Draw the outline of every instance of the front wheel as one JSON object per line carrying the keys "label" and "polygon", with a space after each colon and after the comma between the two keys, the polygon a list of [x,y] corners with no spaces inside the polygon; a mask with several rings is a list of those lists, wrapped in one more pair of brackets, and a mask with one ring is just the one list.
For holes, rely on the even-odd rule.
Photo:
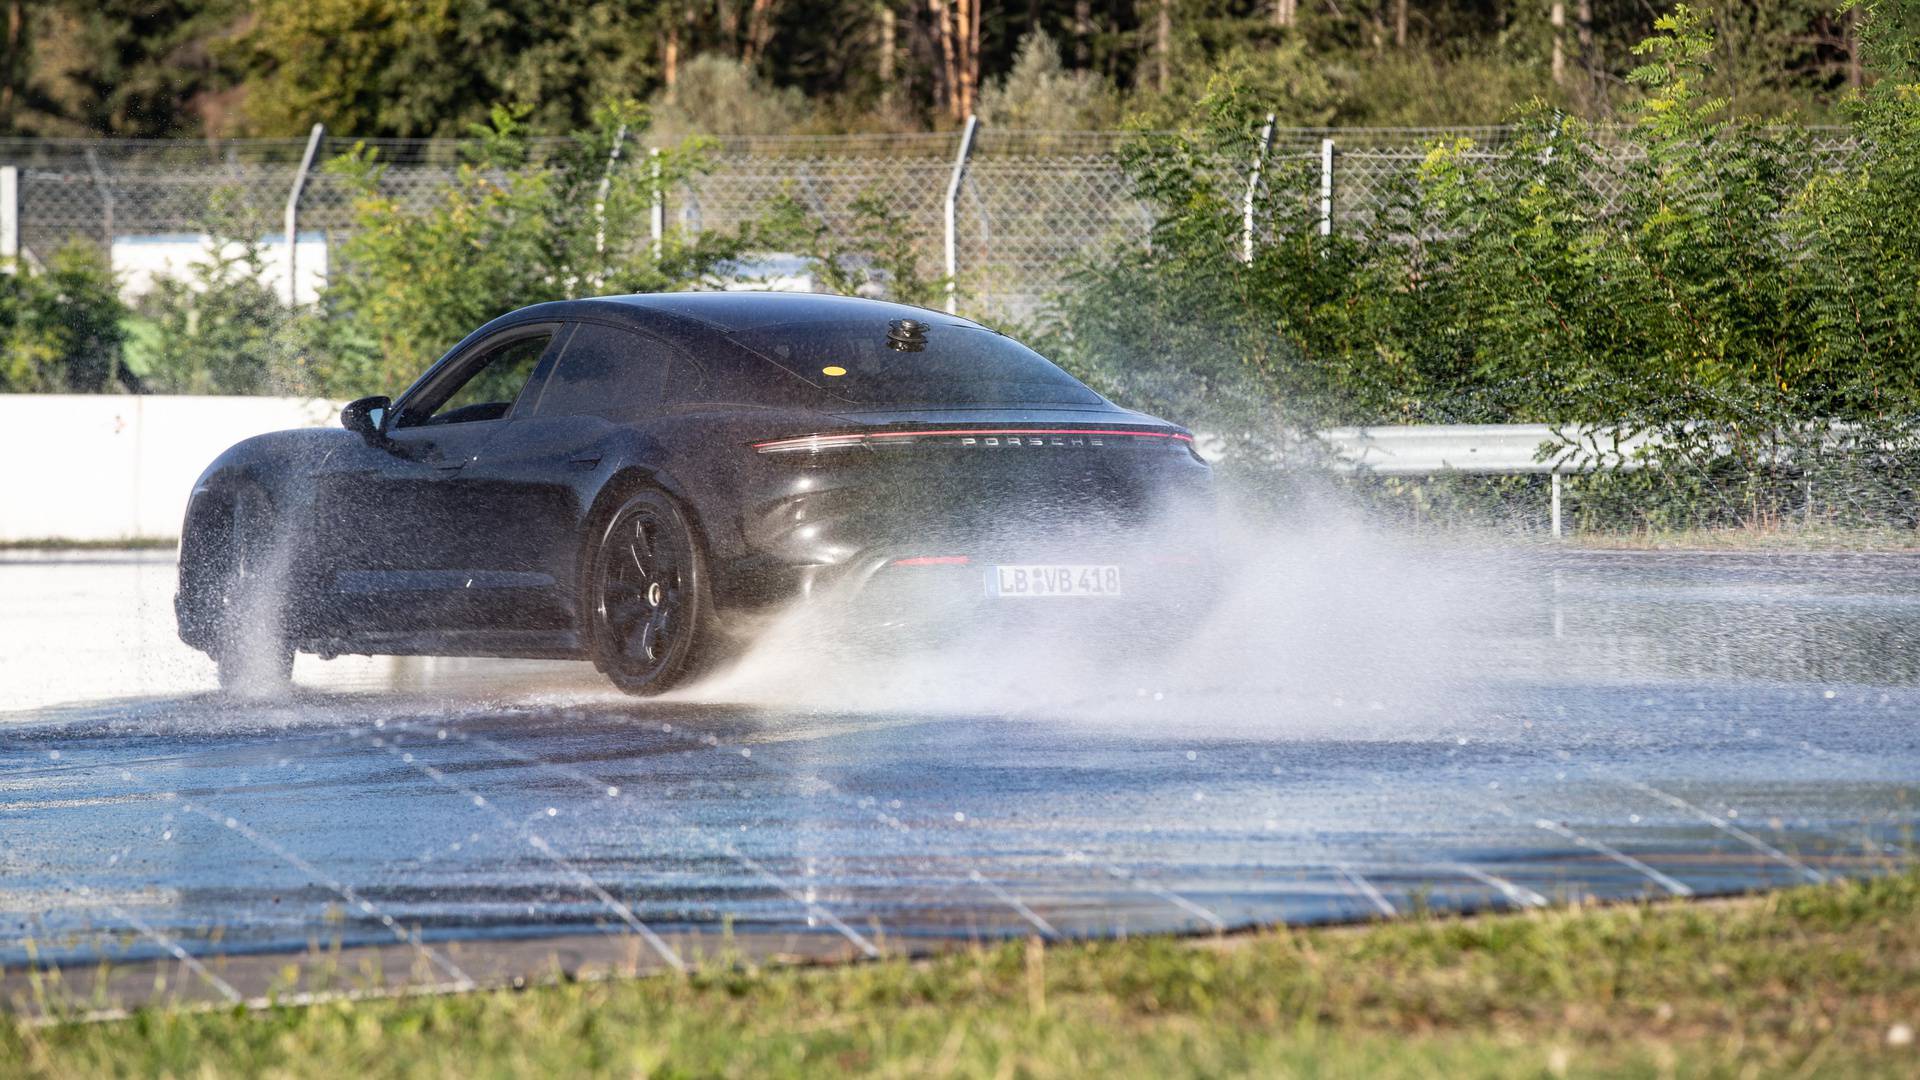
{"label": "front wheel", "polygon": [[712,621],[704,557],[687,516],[673,500],[658,491],[644,490],[632,496],[612,514],[597,543],[588,576],[589,630],[594,663],[624,692],[646,696],[661,693],[698,672],[711,653]]}

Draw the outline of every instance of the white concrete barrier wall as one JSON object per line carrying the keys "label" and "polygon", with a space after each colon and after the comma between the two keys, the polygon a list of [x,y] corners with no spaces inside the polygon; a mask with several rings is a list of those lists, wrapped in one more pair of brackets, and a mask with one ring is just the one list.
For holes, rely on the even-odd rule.
{"label": "white concrete barrier wall", "polygon": [[336,424],[340,403],[306,398],[127,395],[0,395],[0,541],[57,540],[94,542],[177,537],[193,481],[219,453],[240,440],[270,431]]}

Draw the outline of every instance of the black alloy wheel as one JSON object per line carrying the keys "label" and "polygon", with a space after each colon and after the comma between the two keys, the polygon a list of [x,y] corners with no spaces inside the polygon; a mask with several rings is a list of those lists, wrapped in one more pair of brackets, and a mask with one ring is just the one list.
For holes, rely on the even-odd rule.
{"label": "black alloy wheel", "polygon": [[631,496],[611,517],[597,547],[590,571],[591,639],[594,662],[622,691],[641,696],[661,693],[697,672],[706,652],[702,640],[710,626],[704,558],[684,512],[666,494],[645,489]]}

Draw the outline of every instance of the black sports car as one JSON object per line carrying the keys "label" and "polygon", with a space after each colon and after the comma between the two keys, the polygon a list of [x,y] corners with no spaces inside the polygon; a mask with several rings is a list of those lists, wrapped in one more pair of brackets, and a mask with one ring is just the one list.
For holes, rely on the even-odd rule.
{"label": "black sports car", "polygon": [[1169,500],[1207,501],[1210,475],[1187,430],[1112,404],[1015,339],[946,313],[857,298],[777,293],[674,293],[553,302],[512,311],[467,336],[397,399],[362,398],[342,410],[343,430],[291,430],[243,441],[220,456],[196,483],[183,527],[176,611],[181,638],[218,660],[224,686],[242,677],[286,678],[294,651],[589,659],[627,692],[657,693],[710,663],[764,613],[817,593],[846,592],[885,620],[939,619],[955,605],[991,607],[1016,620],[1044,608],[1124,621],[1185,594],[1200,547],[1161,513]]}

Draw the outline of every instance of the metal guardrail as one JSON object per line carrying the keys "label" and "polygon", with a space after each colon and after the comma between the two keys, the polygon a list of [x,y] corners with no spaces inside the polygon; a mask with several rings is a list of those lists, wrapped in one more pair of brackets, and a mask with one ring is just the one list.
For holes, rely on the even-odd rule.
{"label": "metal guardrail", "polygon": [[1576,428],[1539,424],[1504,425],[1418,425],[1334,428],[1316,432],[1316,437],[1330,452],[1337,468],[1394,476],[1429,476],[1451,472],[1482,475],[1550,475],[1550,528],[1554,537],[1563,535],[1562,478],[1567,475],[1600,471],[1628,471],[1646,467],[1643,455],[1636,453],[1654,442],[1649,435],[1620,436],[1609,429],[1594,427]]}

